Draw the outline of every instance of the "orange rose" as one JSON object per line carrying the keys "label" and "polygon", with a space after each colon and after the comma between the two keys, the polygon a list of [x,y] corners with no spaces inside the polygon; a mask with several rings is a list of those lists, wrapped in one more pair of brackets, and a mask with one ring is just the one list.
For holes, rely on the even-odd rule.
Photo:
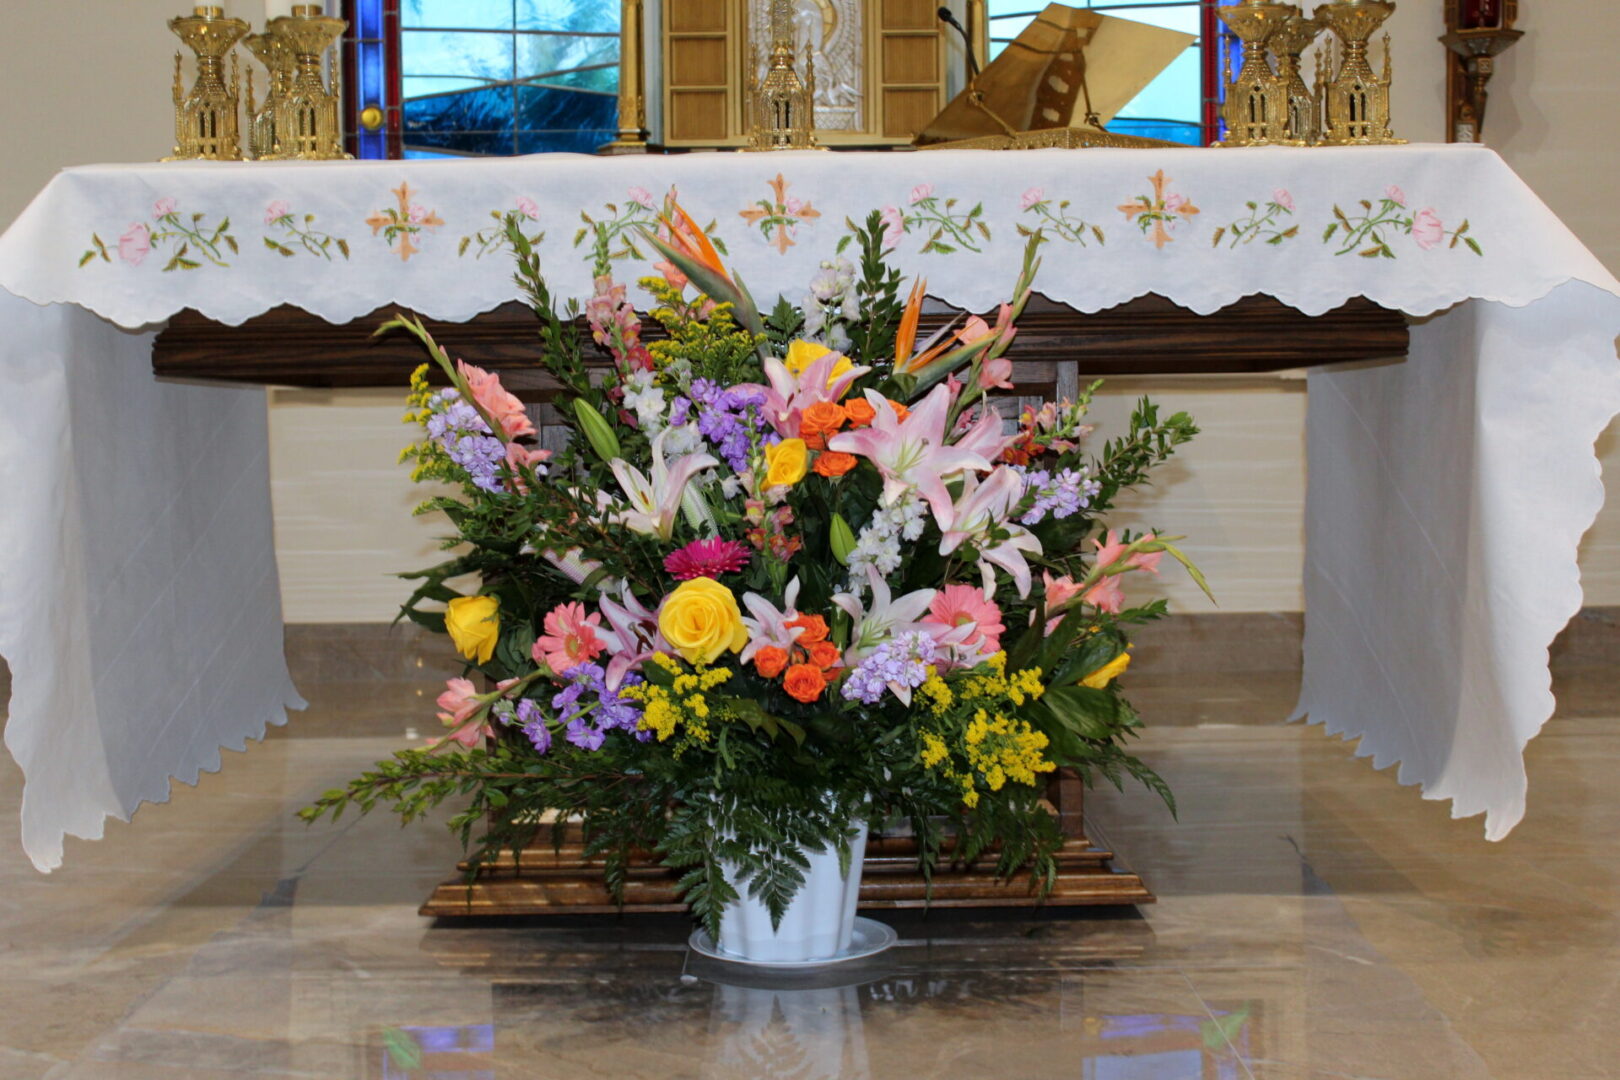
{"label": "orange rose", "polygon": [[825,689],[827,682],[821,670],[812,664],[796,664],[788,669],[784,678],[784,687],[789,695],[801,702],[808,704],[818,699]]}
{"label": "orange rose", "polygon": [[818,641],[811,644],[808,649],[810,663],[824,670],[841,666],[842,660],[842,653],[835,644],[829,641]]}
{"label": "orange rose", "polygon": [[872,405],[863,398],[855,398],[846,402],[843,408],[852,426],[857,427],[864,427],[871,423],[875,415],[875,411]]}
{"label": "orange rose", "polygon": [[801,416],[801,435],[807,438],[812,435],[826,435],[837,431],[847,421],[848,416],[843,407],[832,401],[819,401],[809,406]]}
{"label": "orange rose", "polygon": [[819,454],[813,465],[813,471],[822,477],[833,478],[840,477],[853,469],[857,463],[857,458],[853,455],[847,453],[832,451],[826,451]]}
{"label": "orange rose", "polygon": [[784,649],[774,646],[766,646],[755,652],[754,661],[759,675],[765,678],[774,678],[782,672],[787,665],[788,655]]}
{"label": "orange rose", "polygon": [[820,451],[825,449],[825,438],[823,434],[817,433],[810,433],[801,429],[801,439],[805,444],[807,449],[811,450]]}
{"label": "orange rose", "polygon": [[814,643],[825,641],[828,636],[828,627],[824,618],[819,615],[800,615],[794,619],[782,624],[788,628],[803,627],[803,633],[796,639],[798,644],[807,646]]}
{"label": "orange rose", "polygon": [[898,420],[903,423],[910,414],[909,408],[905,405],[891,399],[887,399],[889,404],[894,411]]}

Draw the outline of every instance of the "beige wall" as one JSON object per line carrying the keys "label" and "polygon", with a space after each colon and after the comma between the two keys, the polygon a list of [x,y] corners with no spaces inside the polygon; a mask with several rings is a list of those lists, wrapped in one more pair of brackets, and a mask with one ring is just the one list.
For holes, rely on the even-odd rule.
{"label": "beige wall", "polygon": [[[408,517],[417,497],[395,459],[409,432],[398,423],[400,395],[385,391],[327,393],[272,391],[271,424],[277,535],[288,620],[311,622],[391,619],[404,589],[390,573],[427,564],[436,557],[437,522]],[[1225,610],[1297,610],[1300,606],[1304,391],[1299,381],[1115,381],[1098,400],[1096,415],[1104,433],[1120,424],[1134,396],[1148,391],[1168,409],[1188,409],[1205,429],[1154,490],[1131,502],[1125,524],[1166,527],[1191,535],[1187,544],[1207,570]],[[11,34],[0,69],[0,133],[6,161],[0,173],[0,220],[9,220],[62,164],[159,158],[169,146],[168,63],[174,44],[161,21],[184,6],[171,0],[6,0],[2,11],[25,32]],[[1620,268],[1620,209],[1607,191],[1620,163],[1615,117],[1620,116],[1620,77],[1609,72],[1610,54],[1620,35],[1620,4],[1597,0],[1521,0],[1524,41],[1501,59],[1487,127],[1488,139],[1611,268]],[[1441,0],[1403,0],[1394,21],[1397,131],[1415,142],[1443,138]],[[1585,542],[1582,561],[1590,603],[1620,603],[1620,498],[1615,498]],[[1163,587],[1181,610],[1208,610],[1174,570]],[[1611,432],[1602,445],[1612,476],[1620,476],[1620,440]],[[227,0],[233,15],[262,12],[259,0]]]}

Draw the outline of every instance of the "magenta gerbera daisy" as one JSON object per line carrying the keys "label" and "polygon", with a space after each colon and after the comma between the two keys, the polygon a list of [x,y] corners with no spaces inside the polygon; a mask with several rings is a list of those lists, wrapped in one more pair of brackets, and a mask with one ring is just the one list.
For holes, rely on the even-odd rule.
{"label": "magenta gerbera daisy", "polygon": [[711,538],[691,542],[666,557],[664,563],[665,569],[678,580],[685,581],[700,577],[716,578],[721,574],[740,570],[748,564],[751,556],[747,547],[741,542]]}

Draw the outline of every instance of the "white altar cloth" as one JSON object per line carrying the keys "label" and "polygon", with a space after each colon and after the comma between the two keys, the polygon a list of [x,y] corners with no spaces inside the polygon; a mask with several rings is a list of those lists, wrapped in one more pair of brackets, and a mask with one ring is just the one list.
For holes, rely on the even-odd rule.
{"label": "white altar cloth", "polygon": [[[558,300],[592,293],[582,213],[606,227],[615,250],[672,184],[697,221],[708,222],[763,305],[781,291],[796,301],[851,219],[883,209],[900,268],[926,275],[933,296],[978,311],[1007,298],[1028,229],[1045,229],[1040,292],[1089,312],[1153,292],[1204,313],[1259,292],[1316,315],[1359,295],[1418,317],[1407,362],[1312,372],[1310,380],[1306,670],[1300,710],[1332,732],[1361,737],[1360,751],[1464,815],[1485,812],[1487,836],[1503,837],[1524,813],[1523,746],[1553,711],[1546,647],[1581,602],[1575,547],[1603,501],[1594,440],[1620,408],[1620,285],[1491,151],[1477,147],[797,154],[383,162],[96,166],[62,172],[0,240],[6,406],[0,417],[0,645],[15,680],[5,741],[24,770],[23,843],[42,870],[59,865],[64,833],[88,837],[206,767],[300,703],[285,670],[271,535],[263,391],[159,382],[149,372],[150,329],[185,307],[234,324],[284,302],[341,322],[394,302],[436,318],[463,319],[517,296],[495,219],[513,208],[529,214]],[[630,281],[649,269],[626,255],[615,274]]]}

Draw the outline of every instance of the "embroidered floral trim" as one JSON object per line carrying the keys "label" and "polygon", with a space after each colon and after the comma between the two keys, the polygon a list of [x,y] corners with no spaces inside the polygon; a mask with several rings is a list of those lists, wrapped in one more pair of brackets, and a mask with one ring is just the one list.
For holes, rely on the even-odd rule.
{"label": "embroidered floral trim", "polygon": [[265,247],[285,257],[294,257],[300,248],[310,254],[320,256],[330,261],[332,257],[331,250],[335,247],[346,261],[351,256],[347,239],[336,237],[314,228],[315,215],[306,213],[300,219],[285,200],[275,200],[267,205],[264,215],[264,222],[267,227],[281,229],[284,237],[280,240],[268,235],[262,237]]}
{"label": "embroidered floral trim", "polygon": [[[539,221],[539,205],[531,198],[524,196],[516,199],[510,211],[490,210],[489,215],[496,223],[483,228],[469,236],[461,237],[457,252],[458,257],[462,257],[476,244],[475,259],[480,259],[487,254],[512,251],[512,243],[508,237],[506,225],[508,218],[523,222]],[[524,233],[530,247],[540,244],[544,238],[544,231],[537,231],[531,235]]]}
{"label": "embroidered floral trim", "polygon": [[1347,214],[1336,204],[1333,209],[1336,220],[1329,224],[1322,237],[1323,243],[1336,242],[1341,245],[1334,255],[1342,256],[1354,252],[1363,257],[1381,257],[1393,259],[1397,257],[1386,237],[1392,235],[1409,236],[1421,250],[1429,250],[1446,243],[1447,249],[1456,248],[1460,242],[1476,255],[1483,256],[1481,245],[1471,236],[1466,235],[1470,226],[1466,218],[1456,230],[1446,230],[1443,221],[1432,207],[1425,207],[1414,212],[1407,211],[1405,194],[1398,186],[1389,185],[1377,203],[1364,199],[1359,201],[1361,214]]}
{"label": "embroidered floral trim", "polygon": [[1170,234],[1179,222],[1189,220],[1201,211],[1184,196],[1167,190],[1171,181],[1160,168],[1149,180],[1153,186],[1153,195],[1139,195],[1132,201],[1117,207],[1127,218],[1135,223],[1144,234],[1150,236],[1156,248],[1161,250],[1174,239]]}
{"label": "embroidered floral trim", "polygon": [[1276,188],[1267,202],[1247,201],[1245,205],[1249,212],[1248,217],[1235,220],[1229,225],[1218,228],[1212,238],[1212,247],[1219,246],[1223,238],[1229,237],[1228,247],[1233,249],[1261,238],[1271,246],[1278,246],[1297,235],[1300,227],[1297,223],[1285,225],[1280,218],[1292,218],[1296,209],[1292,196],[1286,189]]}
{"label": "embroidered floral trim", "polygon": [[963,249],[981,253],[979,242],[991,240],[991,231],[983,219],[983,203],[977,203],[968,211],[960,213],[956,211],[959,199],[950,198],[941,199],[935,195],[933,184],[924,183],[911,188],[907,209],[891,206],[884,207],[881,216],[884,227],[884,246],[886,250],[896,248],[907,233],[927,231],[928,237],[919,252],[925,254],[932,252],[947,254]]}
{"label": "embroidered floral trim", "polygon": [[640,260],[644,258],[634,239],[640,227],[655,224],[657,215],[654,195],[645,188],[633,186],[628,189],[628,201],[622,204],[605,204],[607,218],[598,220],[582,210],[580,216],[585,225],[574,235],[573,246],[578,249],[589,235],[592,239],[592,253],[599,273],[606,273],[605,267],[612,261],[630,257]]}
{"label": "embroidered floral trim", "polygon": [[194,213],[184,219],[179,212],[177,200],[170,196],[158,199],[153,208],[154,225],[138,222],[132,223],[111,248],[96,234],[92,233],[92,247],[82,254],[77,265],[81,268],[97,258],[110,263],[115,251],[120,261],[140,266],[154,250],[168,249],[169,259],[162,268],[164,272],[197,269],[208,263],[221,267],[230,267],[225,251],[233,255],[239,254],[238,242],[230,232],[230,218],[224,218],[215,226],[208,226],[205,213]]}
{"label": "embroidered floral trim", "polygon": [[[1044,224],[1037,227],[1043,230],[1049,229],[1052,233],[1062,239],[1084,247],[1088,246],[1088,236],[1100,245],[1105,244],[1105,234],[1101,228],[1071,215],[1069,211],[1071,204],[1069,200],[1054,201],[1047,197],[1043,188],[1031,187],[1021,196],[1021,212],[1036,214]],[[1018,235],[1028,237],[1036,231],[1020,223],[1017,227]]]}
{"label": "embroidered floral trim", "polygon": [[767,242],[774,244],[780,254],[786,254],[788,248],[794,245],[798,226],[804,221],[818,218],[822,215],[809,202],[786,194],[789,184],[779,172],[768,184],[774,192],[774,199],[759,199],[753,207],[739,211],[739,216],[760,229]]}
{"label": "embroidered floral trim", "polygon": [[413,237],[420,237],[425,229],[436,229],[446,223],[435,212],[411,201],[413,192],[406,181],[391,191],[396,196],[397,206],[373,211],[364,221],[371,227],[373,237],[382,235],[392,251],[405,261],[421,250],[413,241]]}

